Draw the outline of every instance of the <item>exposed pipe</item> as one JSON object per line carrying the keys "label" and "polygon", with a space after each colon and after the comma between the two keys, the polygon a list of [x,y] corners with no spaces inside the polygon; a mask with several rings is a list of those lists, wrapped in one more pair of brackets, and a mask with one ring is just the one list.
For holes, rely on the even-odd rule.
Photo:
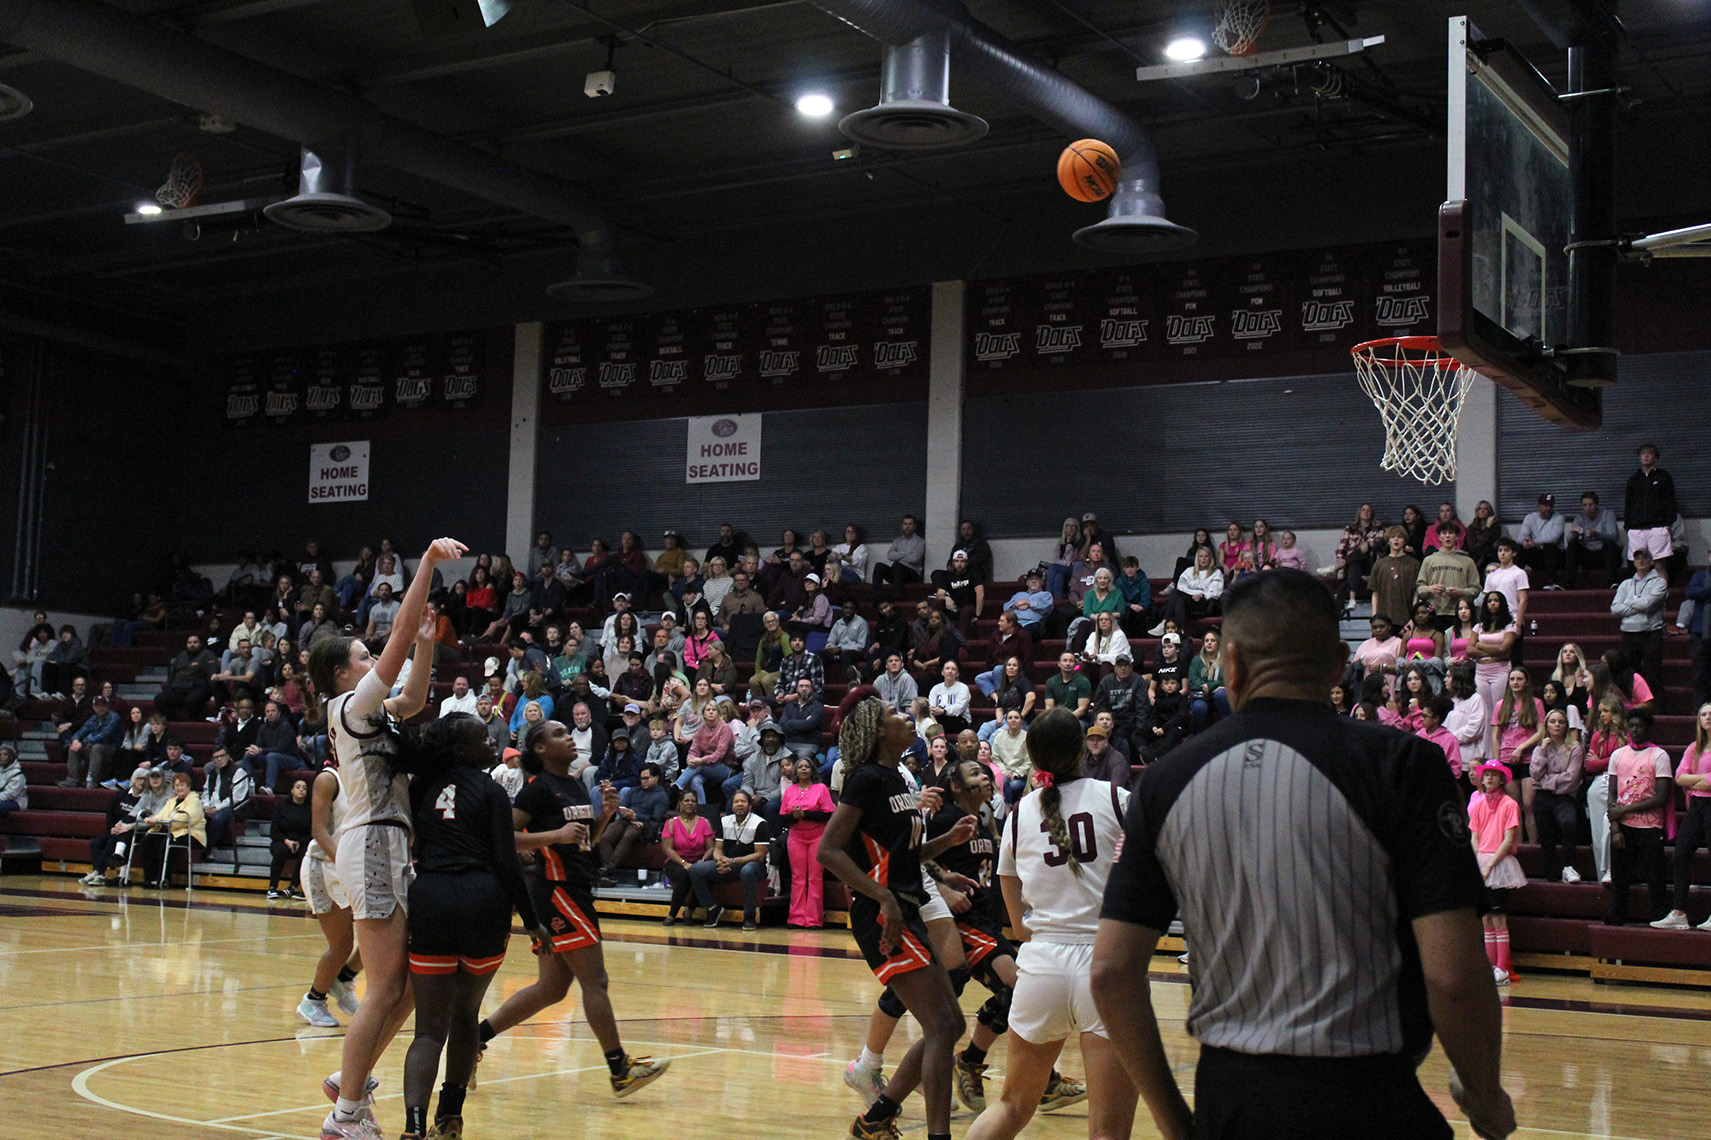
{"label": "exposed pipe", "polygon": [[996,32],[975,20],[960,0],[810,0],[816,6],[889,47],[898,47],[937,31],[948,37],[951,56],[962,73],[991,90],[1014,99],[1035,116],[1074,138],[1096,137],[1116,149],[1122,166],[1122,179],[1110,202],[1106,222],[1077,231],[1076,241],[1099,248],[1139,251],[1179,248],[1197,240],[1193,231],[1167,221],[1160,191],[1156,150],[1145,127],[1117,107],[1053,69],[1028,57]]}
{"label": "exposed pipe", "polygon": [[499,156],[390,116],[357,95],[324,87],[96,0],[0,0],[0,40],[190,107],[219,114],[305,147],[350,132],[359,140],[363,157],[572,229],[577,233],[584,271],[612,266],[615,232],[605,210],[563,180],[504,161]]}

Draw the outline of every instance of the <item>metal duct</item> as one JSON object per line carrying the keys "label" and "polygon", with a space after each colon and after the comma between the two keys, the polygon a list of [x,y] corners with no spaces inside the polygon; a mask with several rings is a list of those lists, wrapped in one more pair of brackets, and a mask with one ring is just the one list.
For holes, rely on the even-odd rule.
{"label": "metal duct", "polygon": [[841,133],[859,142],[891,150],[921,151],[953,147],[978,140],[988,132],[986,120],[949,106],[949,47],[947,31],[940,28],[900,46],[885,46],[881,99],[877,106],[850,114],[838,123]]}
{"label": "metal duct", "polygon": [[628,283],[627,300],[647,296],[652,288],[611,273],[615,232],[603,209],[566,182],[507,162],[490,153],[389,116],[356,95],[321,86],[95,0],[0,0],[0,39],[192,108],[215,113],[305,146],[348,134],[359,140],[363,154],[374,161],[575,230],[581,250],[577,279],[598,282],[601,299],[615,299],[613,286]]}
{"label": "metal duct", "polygon": [[1197,240],[1197,233],[1167,220],[1160,192],[1156,151],[1145,128],[1118,108],[1058,72],[1027,57],[991,29],[973,19],[960,0],[810,0],[816,6],[890,47],[899,47],[936,32],[944,32],[958,71],[993,91],[1013,98],[1035,116],[1073,138],[1096,137],[1116,149],[1122,164],[1122,179],[1110,202],[1106,220],[1075,232],[1076,243],[1105,251],[1131,253],[1160,252],[1184,247]]}
{"label": "metal duct", "polygon": [[367,233],[385,229],[393,221],[390,213],[355,196],[356,147],[353,140],[345,139],[334,143],[300,148],[300,191],[295,197],[267,205],[262,211],[268,219],[287,228],[314,233]]}

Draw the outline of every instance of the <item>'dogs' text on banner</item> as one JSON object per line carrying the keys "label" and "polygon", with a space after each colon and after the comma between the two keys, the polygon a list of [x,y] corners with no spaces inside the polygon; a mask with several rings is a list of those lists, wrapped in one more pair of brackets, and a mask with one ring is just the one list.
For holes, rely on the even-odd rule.
{"label": "'dogs' text on banner", "polygon": [[370,446],[369,440],[311,444],[308,501],[312,504],[320,503],[366,501],[369,497],[369,468]]}
{"label": "'dogs' text on banner", "polygon": [[762,414],[688,417],[686,480],[689,484],[714,482],[757,481],[761,478]]}

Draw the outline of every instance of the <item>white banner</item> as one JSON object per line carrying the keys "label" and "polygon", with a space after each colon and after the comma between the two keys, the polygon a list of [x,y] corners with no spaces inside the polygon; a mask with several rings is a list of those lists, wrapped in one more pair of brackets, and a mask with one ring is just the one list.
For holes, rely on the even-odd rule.
{"label": "white banner", "polygon": [[369,498],[369,440],[310,445],[309,503],[365,501]]}
{"label": "white banner", "polygon": [[758,481],[761,477],[762,414],[688,417],[686,483]]}

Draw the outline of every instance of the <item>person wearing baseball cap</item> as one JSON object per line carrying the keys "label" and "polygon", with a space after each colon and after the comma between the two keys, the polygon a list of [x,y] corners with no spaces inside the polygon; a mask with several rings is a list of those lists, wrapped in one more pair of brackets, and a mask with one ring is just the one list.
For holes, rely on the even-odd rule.
{"label": "person wearing baseball cap", "polygon": [[827,630],[831,626],[833,618],[831,603],[823,590],[820,575],[811,571],[802,577],[803,601],[789,617],[793,625],[818,630]]}
{"label": "person wearing baseball cap", "polygon": [[1554,495],[1542,492],[1537,499],[1537,509],[1524,518],[1518,535],[1519,547],[1517,562],[1527,571],[1532,586],[1545,589],[1560,589],[1559,579],[1566,533],[1564,517],[1554,514]]}
{"label": "person wearing baseball cap", "polygon": [[1044,572],[1037,566],[1024,573],[1023,588],[1017,591],[1004,603],[1003,610],[1013,615],[1023,631],[1036,640],[1042,636],[1044,620],[1051,614],[1054,604],[1053,596],[1044,587]]}
{"label": "person wearing baseball cap", "polygon": [[1120,553],[1112,536],[1103,528],[1094,512],[1088,511],[1081,516],[1081,541],[1079,551],[1084,559],[1088,548],[1095,543],[1101,544],[1106,562],[1116,565],[1120,563]]}
{"label": "person wearing baseball cap", "polygon": [[1489,760],[1475,768],[1473,777],[1477,790],[1468,804],[1469,824],[1474,836],[1479,867],[1484,878],[1487,912],[1483,917],[1486,950],[1496,985],[1508,985],[1513,973],[1505,907],[1508,891],[1526,884],[1526,877],[1515,855],[1520,839],[1520,810],[1516,800],[1504,791],[1511,775],[1506,765]]}

